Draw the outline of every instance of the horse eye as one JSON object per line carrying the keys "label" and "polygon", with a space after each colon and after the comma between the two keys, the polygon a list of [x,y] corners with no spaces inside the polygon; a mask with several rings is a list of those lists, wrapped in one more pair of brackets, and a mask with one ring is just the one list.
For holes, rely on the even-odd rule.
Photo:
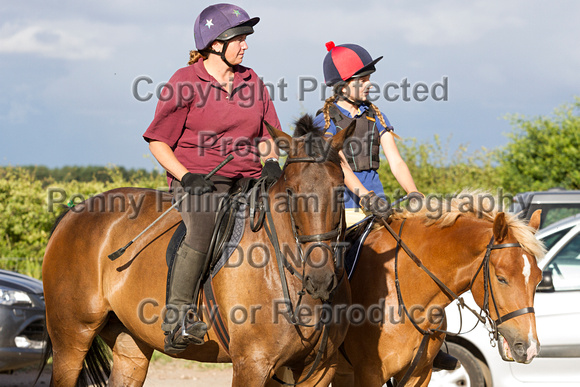
{"label": "horse eye", "polygon": [[503,277],[501,276],[497,276],[498,282],[502,283],[500,284],[508,285],[508,281]]}

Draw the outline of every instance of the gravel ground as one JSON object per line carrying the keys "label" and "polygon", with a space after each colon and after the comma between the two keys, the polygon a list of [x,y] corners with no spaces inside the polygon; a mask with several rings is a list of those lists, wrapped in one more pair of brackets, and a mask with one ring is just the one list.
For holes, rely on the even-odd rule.
{"label": "gravel ground", "polygon": [[[143,387],[163,387],[167,386],[174,387],[203,387],[207,386],[216,387],[222,387],[231,386],[232,376],[231,365],[209,365],[182,360],[173,360],[169,361],[162,360],[152,362],[149,369],[147,378]],[[0,386],[5,387],[30,387],[34,381],[38,372],[37,368],[32,367],[16,371],[12,374],[0,374]],[[37,386],[49,386],[51,368],[47,367],[41,378]]]}

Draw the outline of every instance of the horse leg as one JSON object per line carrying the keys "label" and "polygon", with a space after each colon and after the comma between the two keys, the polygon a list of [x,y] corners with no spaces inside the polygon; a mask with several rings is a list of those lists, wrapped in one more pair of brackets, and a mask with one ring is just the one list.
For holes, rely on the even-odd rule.
{"label": "horse leg", "polygon": [[77,385],[77,381],[81,372],[85,358],[90,349],[97,334],[98,327],[87,327],[86,325],[78,323],[76,325],[70,321],[67,321],[65,326],[58,330],[48,328],[49,334],[51,338],[53,350],[53,366],[52,371],[51,386],[68,387],[72,387]]}
{"label": "horse leg", "polygon": [[[305,380],[301,384],[301,386],[310,387],[324,387],[329,386],[333,379],[337,370],[337,354],[334,355],[323,363],[319,364],[317,369]],[[294,372],[294,378],[295,382],[300,381],[306,377],[310,371],[309,366],[301,372]],[[333,387],[335,386],[333,383]]]}
{"label": "horse leg", "polygon": [[379,387],[384,385],[383,376],[375,367],[364,365],[359,368],[361,369],[356,369],[354,373],[354,382],[351,386],[362,387]]}
{"label": "horse leg", "polygon": [[345,358],[343,354],[339,351],[338,358],[338,363],[337,367],[336,372],[332,381],[332,387],[350,387],[354,385],[354,371],[352,366]]}
{"label": "horse leg", "polygon": [[249,386],[256,387],[264,387],[273,374],[274,365],[270,363],[270,359],[258,355],[254,356],[249,356],[242,358],[232,358],[233,370],[232,387],[245,387]]}
{"label": "horse leg", "polygon": [[150,359],[153,353],[153,349],[141,341],[132,336],[126,328],[116,318],[104,327],[100,335],[113,349],[113,365],[111,375],[109,381],[109,385],[114,386],[131,386],[138,387],[143,385],[147,374]]}
{"label": "horse leg", "polygon": [[423,368],[415,371],[406,384],[410,386],[425,387],[429,384],[431,378],[432,370],[432,366],[433,365],[429,364]]}

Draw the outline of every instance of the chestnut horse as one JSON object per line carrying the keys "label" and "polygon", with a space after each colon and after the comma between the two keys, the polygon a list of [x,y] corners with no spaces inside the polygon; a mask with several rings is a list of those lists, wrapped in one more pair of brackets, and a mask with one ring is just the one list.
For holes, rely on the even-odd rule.
{"label": "chestnut horse", "polygon": [[[350,290],[342,268],[337,268],[330,252],[336,253],[335,241],[342,240],[344,227],[343,207],[335,190],[344,186],[338,153],[347,137],[353,133],[354,125],[325,142],[309,116],[305,116],[297,124],[296,132],[303,137],[294,138],[267,125],[269,132],[288,156],[282,175],[267,193],[270,212],[261,228],[255,232],[250,231],[250,219],[246,217],[243,238],[229,260],[237,263],[224,266],[212,279],[215,298],[229,338],[229,351],[219,340],[216,323],[211,325],[204,345],[192,345],[176,357],[205,362],[233,362],[233,387],[264,386],[281,366],[289,367],[296,377],[306,379],[303,386],[328,385],[335,372],[338,346],[342,343],[348,328],[347,320],[320,324],[323,304],[349,304]],[[84,383],[83,376],[89,374],[94,383],[140,387],[144,382],[153,350],[163,352],[164,336],[161,326],[167,277],[166,250],[172,235],[181,218],[177,211],[170,212],[133,244],[119,260],[111,261],[107,256],[140,232],[169,207],[170,196],[154,190],[122,188],[95,196],[69,210],[55,226],[44,255],[43,274],[47,329],[51,344],[53,364],[51,385],[66,387]],[[280,262],[267,232],[278,235],[276,243],[289,259]],[[112,350],[112,370],[106,352],[98,352],[103,340]],[[298,303],[301,310],[310,310],[310,318],[295,319]],[[140,213],[127,210],[131,201],[142,203]],[[284,283],[293,310],[289,311],[285,300]],[[209,312],[201,317],[208,322]],[[281,271],[287,279],[281,281]]]}
{"label": "chestnut horse", "polygon": [[[367,311],[373,306],[383,313],[379,323],[367,319],[359,324],[352,321],[344,345],[344,355],[340,355],[339,368],[332,386],[381,386],[392,378],[400,382],[409,370],[405,385],[414,386],[427,386],[431,377],[433,359],[441,348],[445,336],[443,310],[452,300],[453,296],[471,290],[476,302],[483,310],[482,318],[487,319],[498,339],[504,361],[512,358],[521,363],[529,363],[538,353],[539,347],[533,311],[534,292],[542,276],[535,260],[544,254],[543,245],[533,236],[539,225],[539,211],[533,215],[528,226],[515,216],[494,210],[491,196],[480,192],[464,192],[454,199],[445,203],[434,199],[419,211],[404,211],[391,217],[390,225],[396,236],[399,232],[403,242],[423,266],[442,282],[441,286],[407,254],[383,225],[372,230],[362,246],[358,263],[350,279],[353,305],[363,305]],[[424,336],[428,332],[425,351],[414,361]],[[409,312],[409,316],[399,307],[403,305]],[[417,327],[409,320],[411,315]],[[397,291],[397,277],[400,287]]]}

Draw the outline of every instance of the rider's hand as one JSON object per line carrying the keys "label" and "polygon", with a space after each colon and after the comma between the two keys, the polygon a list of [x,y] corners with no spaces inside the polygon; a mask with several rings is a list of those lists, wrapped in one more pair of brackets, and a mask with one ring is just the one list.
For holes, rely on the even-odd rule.
{"label": "rider's hand", "polygon": [[212,181],[205,179],[202,174],[194,174],[187,172],[181,179],[181,184],[185,191],[190,194],[197,195],[201,195],[213,191],[215,187]]}
{"label": "rider's hand", "polygon": [[282,173],[279,163],[276,159],[267,159],[263,166],[262,171],[261,177],[266,177],[266,185],[269,186],[275,183],[281,175]]}
{"label": "rider's hand", "polygon": [[390,203],[384,199],[378,196],[371,190],[369,193],[363,196],[360,200],[360,204],[362,209],[366,212],[382,218],[386,220],[392,213],[392,209]]}
{"label": "rider's hand", "polygon": [[421,192],[415,191],[414,191],[407,194],[407,198],[409,202],[409,206],[412,208],[416,209],[420,209],[423,205],[424,199],[425,201],[425,196]]}

